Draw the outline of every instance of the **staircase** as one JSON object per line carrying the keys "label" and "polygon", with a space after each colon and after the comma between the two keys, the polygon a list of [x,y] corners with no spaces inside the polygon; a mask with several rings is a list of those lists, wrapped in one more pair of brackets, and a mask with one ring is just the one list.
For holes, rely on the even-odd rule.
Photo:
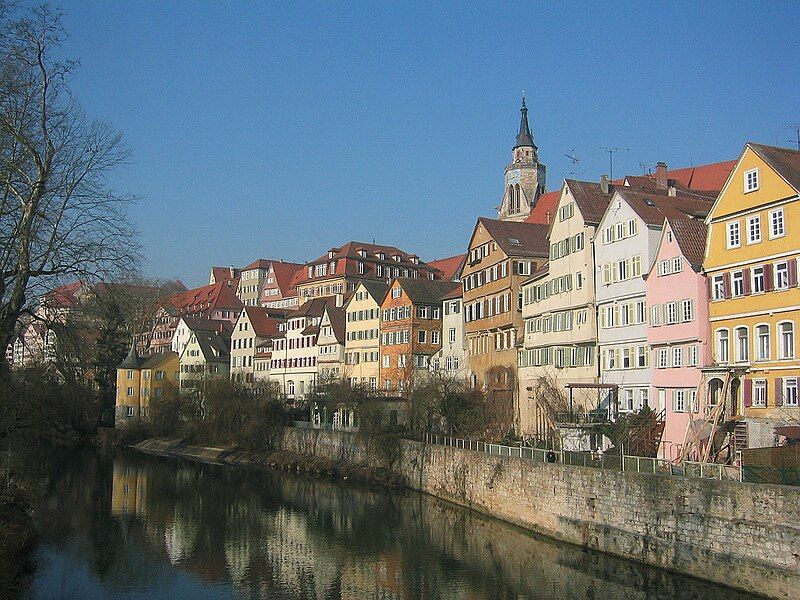
{"label": "staircase", "polygon": [[747,423],[744,421],[738,421],[736,424],[734,429],[731,433],[730,443],[732,452],[735,459],[735,457],[737,452],[744,450],[748,448],[748,434]]}
{"label": "staircase", "polygon": [[630,455],[646,457],[656,457],[662,438],[665,427],[666,410],[665,409],[657,413],[651,412],[649,417],[628,433],[628,440],[625,445],[625,453]]}

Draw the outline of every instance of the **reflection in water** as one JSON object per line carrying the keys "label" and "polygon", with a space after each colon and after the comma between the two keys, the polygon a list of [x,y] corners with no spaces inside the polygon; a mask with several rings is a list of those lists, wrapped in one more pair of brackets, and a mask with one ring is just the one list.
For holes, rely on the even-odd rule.
{"label": "reflection in water", "polygon": [[15,452],[14,457],[30,474],[30,484],[39,498],[36,516],[43,534],[39,565],[31,593],[34,598],[438,598],[723,598],[730,600],[746,596],[705,583],[535,537],[519,529],[420,494],[391,492],[278,473],[235,469],[122,452],[106,456],[89,451],[67,452]]}

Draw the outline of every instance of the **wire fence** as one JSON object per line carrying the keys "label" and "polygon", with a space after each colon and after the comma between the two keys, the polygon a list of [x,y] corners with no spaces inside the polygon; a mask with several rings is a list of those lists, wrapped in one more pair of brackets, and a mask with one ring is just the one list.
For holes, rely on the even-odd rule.
{"label": "wire fence", "polygon": [[491,455],[532,460],[537,462],[558,463],[571,466],[578,466],[657,475],[704,478],[725,481],[743,481],[742,467],[710,463],[686,461],[677,464],[665,459],[638,456],[605,454],[595,452],[557,451],[521,446],[511,446],[427,433],[425,437],[426,443],[486,453]]}

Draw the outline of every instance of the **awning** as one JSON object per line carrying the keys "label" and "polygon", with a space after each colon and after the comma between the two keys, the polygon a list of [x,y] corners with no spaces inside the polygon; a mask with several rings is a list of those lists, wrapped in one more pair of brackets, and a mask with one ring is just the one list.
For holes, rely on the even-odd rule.
{"label": "awning", "polygon": [[800,439],[800,426],[780,426],[775,428],[775,433],[786,438],[795,440]]}

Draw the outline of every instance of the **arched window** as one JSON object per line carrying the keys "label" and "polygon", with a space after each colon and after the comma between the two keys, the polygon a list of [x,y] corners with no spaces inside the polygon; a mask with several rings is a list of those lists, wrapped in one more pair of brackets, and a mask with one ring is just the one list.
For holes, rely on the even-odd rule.
{"label": "arched window", "polygon": [[514,214],[514,187],[509,184],[507,193],[508,201],[508,210],[509,214]]}
{"label": "arched window", "polygon": [[727,364],[730,360],[729,333],[727,329],[719,329],[716,333],[716,362],[719,364]]}
{"label": "arched window", "polygon": [[736,362],[749,362],[749,336],[747,327],[739,327],[734,330],[735,344],[735,358]]}
{"label": "arched window", "polygon": [[521,209],[521,202],[520,198],[521,198],[520,188],[519,184],[514,185],[515,207],[514,213],[519,213]]}
{"label": "arched window", "polygon": [[293,397],[295,393],[295,385],[293,380],[288,380],[286,384],[286,390],[287,396]]}
{"label": "arched window", "polygon": [[779,329],[779,359],[792,359],[795,355],[794,333],[793,322],[789,321],[779,323],[778,327]]}
{"label": "arched window", "polygon": [[723,387],[723,381],[718,378],[713,378],[709,383],[709,402],[710,406],[716,406],[720,400]]}
{"label": "arched window", "polygon": [[765,361],[770,359],[770,332],[768,324],[760,324],[755,327],[756,349],[756,360]]}

